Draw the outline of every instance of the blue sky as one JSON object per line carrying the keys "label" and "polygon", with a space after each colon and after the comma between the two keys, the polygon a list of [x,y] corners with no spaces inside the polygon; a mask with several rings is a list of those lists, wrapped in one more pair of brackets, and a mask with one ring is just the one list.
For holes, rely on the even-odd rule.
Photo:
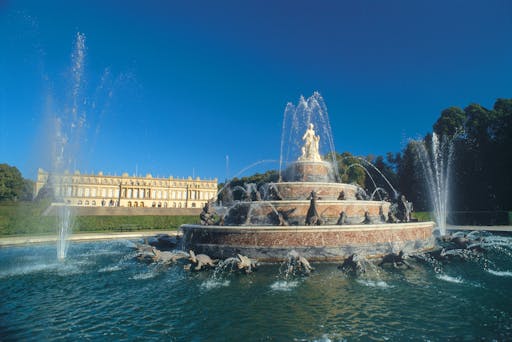
{"label": "blue sky", "polygon": [[[78,105],[85,118],[83,137],[74,165],[83,172],[130,173],[183,177],[191,175],[222,180],[226,177],[226,155],[229,155],[229,176],[260,160],[279,160],[282,116],[287,102],[297,102],[300,95],[308,96],[319,90],[327,104],[337,151],[362,155],[401,151],[409,138],[416,138],[428,133],[443,108],[479,103],[490,108],[498,97],[512,98],[512,1],[119,1],[0,1],[0,161],[17,166],[27,178],[34,178],[38,167],[50,168],[49,114],[72,106],[69,95],[72,84],[72,57],[77,31],[85,36],[86,53]],[[278,163],[262,163],[244,174],[278,168]]]}

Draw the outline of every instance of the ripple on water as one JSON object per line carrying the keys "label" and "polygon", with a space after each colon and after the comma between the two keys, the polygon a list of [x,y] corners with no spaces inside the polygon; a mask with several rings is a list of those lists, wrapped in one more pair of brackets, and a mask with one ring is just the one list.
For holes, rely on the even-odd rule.
{"label": "ripple on water", "polygon": [[512,272],[510,271],[498,271],[490,269],[488,269],[487,272],[493,275],[503,277],[512,277]]}
{"label": "ripple on water", "polygon": [[380,280],[372,280],[358,279],[357,282],[362,285],[370,287],[385,288],[391,288],[394,287],[390,285],[384,281]]}
{"label": "ripple on water", "polygon": [[456,277],[450,276],[446,274],[437,274],[436,276],[438,279],[453,283],[460,284],[464,283],[464,280],[460,277]]}
{"label": "ripple on water", "polygon": [[228,280],[209,279],[200,284],[200,289],[208,291],[214,289],[224,287],[228,287],[232,281]]}
{"label": "ripple on water", "polygon": [[110,266],[104,267],[99,269],[98,272],[102,273],[109,272],[113,272],[118,271],[123,269],[122,267],[118,265],[113,265],[115,266]]}
{"label": "ripple on water", "polygon": [[143,272],[136,274],[129,279],[136,280],[141,280],[150,279],[156,277],[158,274],[158,272],[153,270],[154,271],[144,272]]}
{"label": "ripple on water", "polygon": [[291,281],[280,280],[275,282],[269,287],[274,291],[291,291],[299,285],[299,281],[295,280]]}

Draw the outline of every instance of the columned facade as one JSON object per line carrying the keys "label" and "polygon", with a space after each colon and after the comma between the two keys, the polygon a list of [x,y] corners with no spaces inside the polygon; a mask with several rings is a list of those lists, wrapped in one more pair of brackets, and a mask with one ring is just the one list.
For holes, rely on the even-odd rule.
{"label": "columned facade", "polygon": [[127,172],[120,176],[104,175],[101,171],[97,174],[81,174],[78,170],[71,174],[67,172],[61,175],[50,174],[42,169],[39,169],[35,189],[35,196],[45,186],[51,186],[57,197],[62,199],[71,206],[82,206],[105,207],[112,206],[135,207],[172,208],[200,208],[209,200],[216,199],[217,191],[217,179],[207,180],[192,177],[184,178],[154,178],[149,174],[144,177],[136,176],[128,176]]}

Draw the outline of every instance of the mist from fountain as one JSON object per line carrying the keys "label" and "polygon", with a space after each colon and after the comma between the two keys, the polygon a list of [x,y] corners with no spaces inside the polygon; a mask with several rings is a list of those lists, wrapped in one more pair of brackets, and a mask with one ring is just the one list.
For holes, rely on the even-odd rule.
{"label": "mist from fountain", "polygon": [[452,140],[446,137],[440,137],[435,133],[433,133],[430,147],[428,148],[425,141],[414,141],[414,145],[422,168],[431,202],[435,220],[437,224],[441,236],[446,234],[447,216],[449,208],[449,187],[450,177],[454,148]]}

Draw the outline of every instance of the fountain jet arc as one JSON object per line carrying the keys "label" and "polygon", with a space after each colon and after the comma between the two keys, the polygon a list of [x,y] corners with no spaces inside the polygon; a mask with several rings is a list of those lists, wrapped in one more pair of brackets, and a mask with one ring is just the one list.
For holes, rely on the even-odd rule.
{"label": "fountain jet arc", "polygon": [[453,156],[454,147],[451,139],[444,137],[439,138],[437,134],[433,132],[430,150],[427,146],[425,141],[416,141],[415,145],[422,168],[431,202],[435,220],[440,233],[442,236],[446,234],[446,230],[449,199],[449,191],[450,173]]}
{"label": "fountain jet arc", "polygon": [[[402,250],[407,253],[434,248],[433,222],[409,222],[409,217],[403,217],[400,223],[384,223],[382,219],[390,213],[391,202],[369,200],[359,195],[357,185],[340,183],[336,160],[323,160],[322,155],[335,156],[332,135],[325,105],[319,93],[315,92],[309,99],[300,98],[298,105],[288,104],[284,114],[280,164],[281,168],[278,182],[259,185],[251,184],[242,189],[246,194],[241,201],[234,201],[231,207],[222,208],[219,212],[226,213],[213,224],[197,225],[181,225],[183,248],[223,259],[240,254],[263,261],[282,261],[288,258],[291,250],[312,261],[330,261],[341,260],[355,253],[369,257],[375,257]],[[205,206],[203,216],[211,217],[210,206]]]}

